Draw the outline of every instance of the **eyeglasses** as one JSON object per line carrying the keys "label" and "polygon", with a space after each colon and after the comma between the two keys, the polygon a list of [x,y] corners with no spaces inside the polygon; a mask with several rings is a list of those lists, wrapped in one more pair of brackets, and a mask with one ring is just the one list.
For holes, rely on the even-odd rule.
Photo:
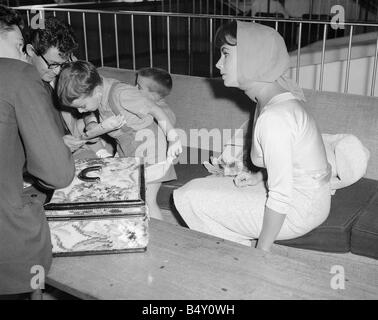
{"label": "eyeglasses", "polygon": [[68,59],[68,60],[62,63],[49,63],[42,54],[40,55],[39,55],[43,60],[46,64],[48,68],[49,69],[51,70],[63,67],[66,63],[71,62],[72,60],[71,55]]}

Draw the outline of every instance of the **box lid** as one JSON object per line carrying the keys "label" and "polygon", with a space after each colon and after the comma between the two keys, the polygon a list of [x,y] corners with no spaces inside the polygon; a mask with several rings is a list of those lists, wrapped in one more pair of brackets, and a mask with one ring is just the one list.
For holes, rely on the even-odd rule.
{"label": "box lid", "polygon": [[86,209],[89,208],[110,207],[114,208],[119,207],[140,205],[145,204],[144,166],[141,158],[109,158],[101,159],[97,158],[95,159],[79,159],[75,161],[75,176],[71,184],[66,188],[55,190],[50,202],[44,205],[46,210],[64,210],[78,208]]}

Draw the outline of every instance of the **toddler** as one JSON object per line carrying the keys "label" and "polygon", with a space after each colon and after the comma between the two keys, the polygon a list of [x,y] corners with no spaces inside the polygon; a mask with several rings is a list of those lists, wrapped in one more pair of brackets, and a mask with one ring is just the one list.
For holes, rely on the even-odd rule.
{"label": "toddler", "polygon": [[172,87],[172,79],[169,73],[163,69],[155,68],[144,68],[137,71],[135,83],[138,88],[142,93],[145,96],[153,101],[164,111],[171,122],[174,126],[176,122],[176,116],[165,101],[165,97],[169,95],[171,91]]}

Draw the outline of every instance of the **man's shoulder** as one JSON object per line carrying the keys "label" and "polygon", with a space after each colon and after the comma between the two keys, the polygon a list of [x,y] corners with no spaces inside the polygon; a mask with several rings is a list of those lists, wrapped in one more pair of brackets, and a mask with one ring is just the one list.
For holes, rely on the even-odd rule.
{"label": "man's shoulder", "polygon": [[14,85],[14,82],[22,82],[26,80],[35,79],[40,79],[37,71],[33,65],[19,60],[7,58],[0,58],[0,73],[8,82],[12,82],[12,85]]}
{"label": "man's shoulder", "polygon": [[21,71],[25,69],[23,68],[27,68],[32,65],[28,63],[17,59],[5,58],[0,58],[0,68],[3,70],[8,69],[14,72]]}

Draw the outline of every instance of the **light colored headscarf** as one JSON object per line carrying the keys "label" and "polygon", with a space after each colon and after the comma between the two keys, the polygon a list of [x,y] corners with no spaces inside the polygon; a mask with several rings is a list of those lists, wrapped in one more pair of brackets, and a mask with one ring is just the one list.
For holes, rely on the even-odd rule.
{"label": "light colored headscarf", "polygon": [[291,92],[298,100],[306,101],[302,90],[297,83],[287,76],[290,63],[289,55],[284,41],[280,34],[274,29],[257,23],[237,21],[237,66],[239,88],[247,92],[254,82],[262,82],[271,83],[275,81],[286,90]]}

